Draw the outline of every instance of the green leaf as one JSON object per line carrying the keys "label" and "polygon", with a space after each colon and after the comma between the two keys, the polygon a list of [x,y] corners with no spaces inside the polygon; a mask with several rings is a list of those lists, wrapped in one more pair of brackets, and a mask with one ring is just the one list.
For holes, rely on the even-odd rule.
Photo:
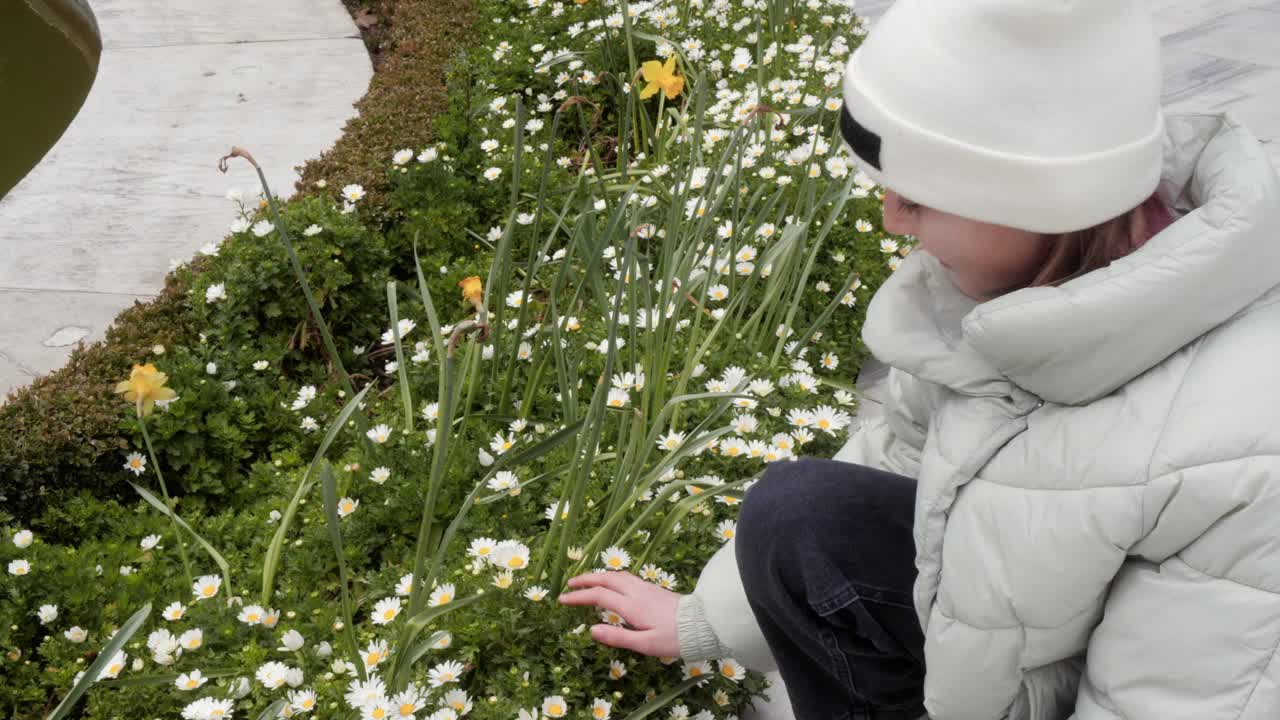
{"label": "green leaf", "polygon": [[687,679],[663,693],[657,696],[651,701],[643,705],[628,715],[622,720],[640,720],[655,712],[690,688],[701,682],[707,682],[708,678],[701,676],[696,676]]}
{"label": "green leaf", "polygon": [[320,474],[322,483],[324,511],[326,518],[328,532],[337,558],[344,623],[344,634],[348,641],[353,657],[353,662],[360,674],[361,680],[366,680],[364,665],[354,633],[353,615],[348,588],[347,569],[343,549],[337,508],[336,483],[331,463],[326,459],[322,461]]}
{"label": "green leaf", "polygon": [[82,696],[96,680],[99,674],[108,664],[117,651],[121,649],[141,626],[151,612],[151,603],[148,602],[128,619],[105,646],[80,679],[52,712],[47,720],[61,720],[67,716]]}
{"label": "green leaf", "polygon": [[349,418],[357,409],[364,396],[376,385],[370,384],[351,398],[328,429],[282,517],[271,542],[264,560],[262,603],[270,605],[274,578],[278,568],[288,529],[302,499],[307,493],[314,482],[312,475],[319,462],[324,456],[337,435],[345,426]]}
{"label": "green leaf", "polygon": [[202,537],[185,521],[179,516],[168,508],[165,503],[144,488],[131,481],[126,480],[143,498],[147,502],[169,516],[180,526],[184,529],[204,548],[221,570],[223,582],[229,593],[232,589],[228,562],[213,546]]}

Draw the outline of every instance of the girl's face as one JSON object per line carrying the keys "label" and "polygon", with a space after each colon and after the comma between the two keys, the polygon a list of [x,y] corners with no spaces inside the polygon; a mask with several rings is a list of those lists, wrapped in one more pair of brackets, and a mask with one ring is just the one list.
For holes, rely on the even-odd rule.
{"label": "girl's face", "polygon": [[937,259],[946,269],[957,288],[967,297],[983,302],[1024,286],[1032,280],[1047,258],[1050,247],[1048,237],[1042,234],[965,218],[924,206],[915,205],[895,192],[885,190],[883,227],[888,233],[913,236],[918,239],[917,251],[924,250]]}

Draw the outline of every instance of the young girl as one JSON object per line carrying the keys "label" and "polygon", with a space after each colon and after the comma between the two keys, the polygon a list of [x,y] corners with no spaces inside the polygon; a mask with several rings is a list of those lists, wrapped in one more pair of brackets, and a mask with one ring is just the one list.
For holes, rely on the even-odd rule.
{"label": "young girl", "polygon": [[780,671],[796,718],[983,720],[1237,720],[1280,717],[1280,287],[1280,181],[1257,141],[1230,113],[1166,115],[1160,109],[1159,42],[1138,0],[898,0],[846,64],[841,131],[862,169],[884,187],[884,229],[917,237],[919,243],[869,303],[861,337],[888,366],[886,414],[858,428],[835,459],[774,463],[744,497],[735,538],[710,559],[691,595],[677,595],[624,572],[573,577],[562,603],[599,605],[620,613],[629,627],[595,626],[592,635],[603,644],[689,661],[733,657],[750,669]]}

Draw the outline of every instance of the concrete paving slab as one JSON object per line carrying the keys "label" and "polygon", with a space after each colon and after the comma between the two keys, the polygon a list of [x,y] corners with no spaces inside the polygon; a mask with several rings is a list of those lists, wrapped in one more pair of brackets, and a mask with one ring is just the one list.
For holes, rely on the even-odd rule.
{"label": "concrete paving slab", "polygon": [[[0,288],[0,335],[6,342],[0,349],[0,377],[16,384],[26,384],[52,367],[61,367],[78,341],[82,340],[87,344],[102,339],[115,316],[121,310],[146,297],[113,294],[10,289]],[[8,394],[5,387],[0,383],[0,393]]]}
{"label": "concrete paving slab", "polygon": [[[87,343],[101,338],[116,313],[161,288],[172,259],[187,261],[204,245],[224,238],[236,207],[224,196],[229,187],[240,187],[251,197],[260,186],[250,165],[235,161],[224,176],[216,164],[234,143],[250,150],[264,167],[274,192],[291,196],[297,167],[330,147],[366,89],[373,69],[357,29],[339,0],[222,0],[96,0],[93,4],[105,42],[99,74],[84,107],[61,140],[34,171],[0,202],[0,363],[0,403],[10,390],[63,365],[80,332]],[[62,308],[85,308],[73,331]]]}
{"label": "concrete paving slab", "polygon": [[198,2],[167,0],[90,0],[102,31],[104,49],[115,49],[215,43],[235,43],[330,38],[359,38],[358,32],[345,8],[336,0],[325,0],[247,3],[238,1]]}

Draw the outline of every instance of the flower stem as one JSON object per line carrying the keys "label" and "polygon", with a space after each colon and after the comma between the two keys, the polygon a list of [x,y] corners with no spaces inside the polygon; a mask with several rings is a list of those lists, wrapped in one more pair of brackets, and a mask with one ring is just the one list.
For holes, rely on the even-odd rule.
{"label": "flower stem", "polygon": [[168,493],[166,485],[143,417],[139,414],[138,419],[151,461],[157,475],[166,506],[169,510],[169,516],[189,585],[194,585],[194,578],[186,551],[184,539],[175,519],[176,511]]}

